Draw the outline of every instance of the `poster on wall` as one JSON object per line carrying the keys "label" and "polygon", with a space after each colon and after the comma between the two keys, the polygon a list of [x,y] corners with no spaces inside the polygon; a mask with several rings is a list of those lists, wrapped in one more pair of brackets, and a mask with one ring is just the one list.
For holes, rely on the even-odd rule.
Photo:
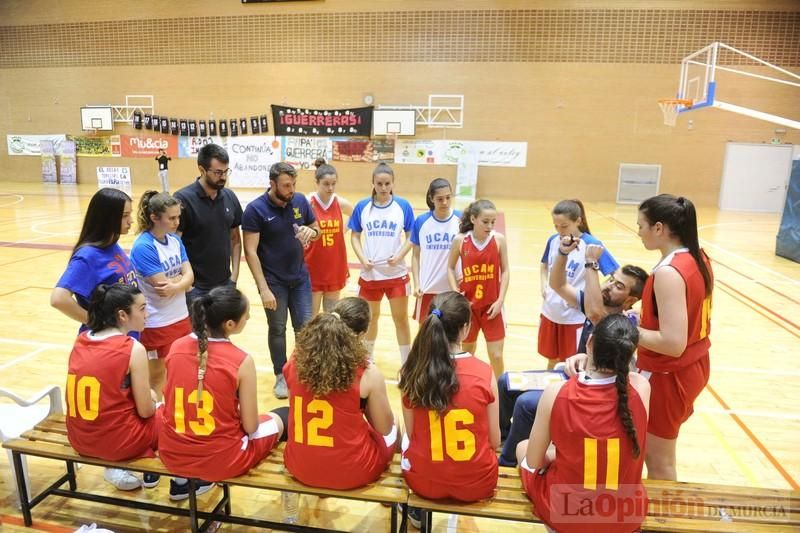
{"label": "poster on wall", "polygon": [[281,144],[279,140],[273,137],[261,136],[242,136],[234,138],[227,138],[227,150],[230,158],[229,165],[232,171],[230,178],[230,185],[234,187],[254,187],[266,189],[268,183],[269,169],[272,164],[280,161],[281,155]]}
{"label": "poster on wall", "polygon": [[75,136],[71,138],[75,142],[76,148],[76,155],[79,157],[112,157],[111,136]]}
{"label": "poster on wall", "polygon": [[159,155],[159,150],[163,149],[168,157],[178,157],[178,139],[168,136],[142,134],[137,136],[121,135],[121,153],[122,157],[146,158],[153,158]]}
{"label": "poster on wall", "polygon": [[465,150],[470,150],[475,152],[479,166],[525,167],[527,155],[527,142],[480,141],[416,140],[398,140],[395,146],[395,162],[410,164],[432,164],[457,165],[461,154]]}
{"label": "poster on wall", "polygon": [[370,163],[379,161],[390,162],[394,161],[394,141],[391,139],[370,139],[332,138],[332,160],[336,161],[359,162],[366,162]]}
{"label": "poster on wall", "polygon": [[52,141],[56,155],[61,154],[62,149],[62,145],[66,140],[66,134],[29,135],[25,134],[9,134],[7,137],[7,151],[10,156],[39,156],[41,148],[40,141]]}
{"label": "poster on wall", "polygon": [[395,145],[394,159],[396,163],[415,164],[441,164],[441,157],[439,152],[442,145],[438,141],[428,140],[398,140]]}
{"label": "poster on wall", "polygon": [[223,139],[219,137],[204,136],[200,137],[196,137],[180,138],[178,141],[178,157],[183,158],[189,158],[196,159],[199,151],[202,147],[208,144],[216,144],[220,146],[225,147]]}
{"label": "poster on wall", "polygon": [[274,130],[276,135],[296,136],[362,136],[369,137],[371,133],[373,107],[368,107],[345,109],[322,110],[288,107],[272,105],[273,123]]}
{"label": "poster on wall", "polygon": [[44,140],[40,142],[40,148],[42,168],[42,182],[47,183],[56,183],[57,181],[56,157],[54,143],[49,140]]}
{"label": "poster on wall", "polygon": [[477,154],[478,162],[478,166],[526,167],[527,147],[527,142],[513,142],[471,141],[473,148]]}
{"label": "poster on wall", "polygon": [[455,195],[458,200],[470,202],[475,200],[476,196],[478,176],[478,158],[474,146],[467,145],[462,147],[458,154],[457,162],[456,189]]}
{"label": "poster on wall", "polygon": [[118,189],[130,193],[132,186],[130,167],[102,167],[98,166],[96,170],[98,184],[98,188],[108,187]]}
{"label": "poster on wall", "polygon": [[62,153],[60,159],[60,184],[73,184],[77,183],[77,173],[76,146],[75,142],[71,140],[66,140],[62,145]]}
{"label": "poster on wall", "polygon": [[318,158],[323,158],[327,161],[331,161],[332,157],[332,144],[331,139],[327,138],[305,137],[285,137],[284,139],[281,159],[292,165],[297,169],[310,169],[314,168],[314,161]]}

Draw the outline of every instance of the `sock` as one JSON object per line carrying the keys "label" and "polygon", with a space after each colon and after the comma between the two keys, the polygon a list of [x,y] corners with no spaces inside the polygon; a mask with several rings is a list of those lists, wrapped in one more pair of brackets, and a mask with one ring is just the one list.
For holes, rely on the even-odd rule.
{"label": "sock", "polygon": [[322,302],[322,307],[324,312],[332,312],[335,306],[339,302],[338,298],[327,298],[323,297]]}
{"label": "sock", "polygon": [[284,429],[278,442],[286,442],[288,435],[288,425],[289,407],[283,406],[271,410],[271,413],[273,413],[281,419],[283,423]]}
{"label": "sock", "polygon": [[411,347],[410,345],[399,345],[399,349],[401,358],[401,362],[403,365],[406,361],[408,357]]}

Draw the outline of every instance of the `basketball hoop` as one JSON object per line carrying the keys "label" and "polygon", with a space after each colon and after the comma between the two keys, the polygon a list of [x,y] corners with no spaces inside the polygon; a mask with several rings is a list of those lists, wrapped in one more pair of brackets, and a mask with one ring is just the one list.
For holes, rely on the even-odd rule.
{"label": "basketball hoop", "polygon": [[664,124],[670,126],[675,126],[681,107],[688,109],[692,107],[692,100],[688,99],[658,99],[658,104],[663,113],[664,120]]}

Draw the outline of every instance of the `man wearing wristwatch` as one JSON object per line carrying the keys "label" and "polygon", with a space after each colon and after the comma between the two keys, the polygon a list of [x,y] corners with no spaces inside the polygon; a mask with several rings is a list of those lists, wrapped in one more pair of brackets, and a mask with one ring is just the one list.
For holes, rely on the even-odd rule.
{"label": "man wearing wristwatch", "polygon": [[311,317],[311,288],[309,274],[304,261],[304,247],[320,237],[320,229],[305,195],[295,194],[297,173],[290,164],[282,162],[272,165],[269,172],[270,187],[265,194],[252,201],[245,209],[242,222],[245,257],[259,291],[268,322],[268,344],[276,380],[273,391],[277,398],[284,399],[289,396],[282,372],[286,360],[286,328],[288,316],[291,315],[293,329],[296,334]]}

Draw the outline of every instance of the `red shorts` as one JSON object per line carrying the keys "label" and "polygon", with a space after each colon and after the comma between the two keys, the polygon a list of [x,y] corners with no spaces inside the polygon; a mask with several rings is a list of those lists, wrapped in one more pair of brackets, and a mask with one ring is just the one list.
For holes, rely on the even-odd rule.
{"label": "red shorts", "polygon": [[311,288],[312,286],[312,292],[316,293],[319,292],[327,293],[328,292],[336,292],[342,290],[346,286],[346,282],[339,284],[315,284],[312,278]]}
{"label": "red shorts", "polygon": [[563,361],[568,357],[577,353],[577,349],[583,328],[583,324],[559,324],[552,321],[543,315],[540,315],[540,322],[538,336],[538,353],[549,359],[555,359]]}
{"label": "red shorts", "polygon": [[411,292],[409,275],[402,276],[404,277],[377,281],[369,281],[359,278],[359,291],[358,296],[367,301],[380,301],[385,294],[388,300],[400,297],[408,297]]}
{"label": "red shorts", "polygon": [[143,330],[140,337],[140,341],[148,352],[152,351],[156,351],[159,359],[165,358],[169,352],[171,345],[174,341],[191,333],[192,329],[189,316],[172,324],[165,326],[153,328],[147,328]]}
{"label": "red shorts", "polygon": [[493,342],[505,339],[506,327],[504,316],[504,312],[502,311],[492,319],[488,319],[488,313],[490,306],[485,306],[477,309],[473,307],[471,310],[471,317],[470,328],[466,338],[462,341],[465,343],[472,343],[476,342],[479,332],[483,331],[485,342]]}
{"label": "red shorts", "polygon": [[653,372],[649,378],[651,389],[648,425],[648,433],[664,439],[674,439],[678,437],[680,427],[693,413],[693,403],[705,387],[709,379],[710,371],[710,363],[708,353],[694,363],[678,371],[669,373]]}
{"label": "red shorts", "polygon": [[438,294],[430,293],[424,293],[421,297],[417,297],[413,315],[411,317],[421,323],[425,320],[429,313],[430,305],[433,299]]}

